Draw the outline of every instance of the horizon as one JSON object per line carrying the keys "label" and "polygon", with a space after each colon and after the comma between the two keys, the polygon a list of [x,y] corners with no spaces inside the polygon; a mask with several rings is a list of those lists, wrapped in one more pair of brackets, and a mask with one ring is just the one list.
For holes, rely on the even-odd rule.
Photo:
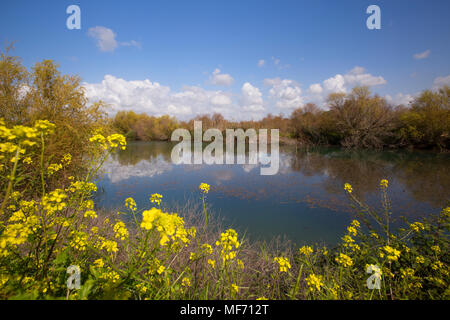
{"label": "horizon", "polygon": [[[112,106],[111,116],[118,111],[129,110],[154,116],[169,115],[183,121],[192,119],[199,115],[220,113],[229,121],[260,120],[269,114],[288,116],[293,110],[311,102],[324,109],[327,95],[334,92],[349,92],[354,86],[369,86],[372,93],[380,95],[393,105],[407,104],[422,91],[450,84],[450,45],[447,40],[450,34],[450,20],[445,16],[450,6],[448,1],[351,1],[341,3],[284,1],[209,2],[205,1],[185,2],[178,1],[151,3],[136,1],[131,3],[98,1],[58,1],[35,2],[17,1],[6,4],[0,22],[2,42],[15,41],[13,55],[19,56],[28,69],[41,60],[50,59],[58,63],[62,74],[75,74],[80,76],[90,103],[101,100]],[[365,22],[370,16],[365,10],[372,4],[379,5],[381,13],[381,29],[369,30]],[[80,9],[81,29],[68,29],[67,21],[71,15],[65,12],[70,5],[77,5]]]}

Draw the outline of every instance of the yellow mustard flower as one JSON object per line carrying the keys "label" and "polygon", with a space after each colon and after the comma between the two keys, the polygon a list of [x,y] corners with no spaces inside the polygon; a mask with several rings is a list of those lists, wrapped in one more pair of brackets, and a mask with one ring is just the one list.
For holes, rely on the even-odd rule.
{"label": "yellow mustard flower", "polygon": [[130,210],[134,211],[138,208],[137,207],[136,203],[134,199],[130,197],[129,197],[125,199],[125,207],[129,208]]}
{"label": "yellow mustard flower", "polygon": [[190,279],[186,277],[185,276],[182,280],[182,286],[186,287],[190,287],[191,285]]}
{"label": "yellow mustard flower", "polygon": [[205,183],[201,183],[199,187],[199,189],[200,189],[202,193],[206,194],[208,193],[210,189],[210,185],[209,185]]}
{"label": "yellow mustard flower", "polygon": [[282,272],[287,272],[291,267],[291,266],[288,259],[283,257],[275,257],[274,260],[274,262],[277,262],[279,266],[279,271]]}
{"label": "yellow mustard flower", "polygon": [[347,255],[343,253],[340,253],[338,257],[335,258],[335,261],[340,264],[344,266],[345,267],[351,267],[353,264],[353,260]]}
{"label": "yellow mustard flower", "polygon": [[350,194],[351,194],[353,190],[352,187],[349,183],[345,183],[344,187],[345,191],[349,193]]}
{"label": "yellow mustard flower", "polygon": [[94,265],[99,268],[102,268],[104,266],[104,262],[103,262],[102,258],[100,258],[94,261]]}
{"label": "yellow mustard flower", "polygon": [[422,256],[420,255],[416,257],[416,263],[421,264],[425,263],[425,258]]}
{"label": "yellow mustard flower", "polygon": [[423,224],[419,222],[415,222],[411,224],[410,225],[411,230],[412,230],[418,233],[419,232],[422,230],[426,229],[425,228]]}
{"label": "yellow mustard flower", "polygon": [[301,254],[306,255],[304,256],[308,256],[312,254],[313,253],[313,249],[309,246],[302,246],[299,250]]}
{"label": "yellow mustard flower", "polygon": [[214,269],[215,269],[215,265],[216,261],[211,259],[207,259],[209,260],[207,261],[210,266]]}
{"label": "yellow mustard flower", "polygon": [[315,291],[315,290],[320,292],[322,287],[323,287],[322,277],[320,275],[316,276],[315,274],[311,274],[305,279],[306,281],[310,291],[312,292]]}
{"label": "yellow mustard flower", "polygon": [[164,197],[161,194],[155,193],[151,195],[150,199],[151,203],[158,203],[156,204],[160,205],[162,200],[160,200]]}

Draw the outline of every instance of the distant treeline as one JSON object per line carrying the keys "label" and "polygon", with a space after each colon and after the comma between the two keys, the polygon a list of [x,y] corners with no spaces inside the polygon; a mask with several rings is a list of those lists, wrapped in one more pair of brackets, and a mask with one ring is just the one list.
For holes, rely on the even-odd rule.
{"label": "distant treeline", "polygon": [[119,111],[111,121],[112,127],[124,134],[131,140],[170,140],[172,131],[177,128],[184,128],[193,131],[193,120],[201,120],[203,129],[216,128],[221,130],[237,128],[253,128],[280,129],[280,138],[295,140],[303,144],[313,144],[336,145],[351,148],[403,148],[407,147],[422,148],[450,149],[450,86],[445,86],[437,90],[425,90],[407,106],[401,105],[394,106],[378,95],[372,95],[368,87],[356,87],[349,93],[331,93],[327,99],[327,111],[310,102],[304,106],[294,110],[289,117],[269,115],[258,121],[228,121],[218,112],[211,115],[199,115],[189,121],[179,121],[175,118],[165,115],[160,117],[150,116],[144,113],[138,114],[132,111]]}

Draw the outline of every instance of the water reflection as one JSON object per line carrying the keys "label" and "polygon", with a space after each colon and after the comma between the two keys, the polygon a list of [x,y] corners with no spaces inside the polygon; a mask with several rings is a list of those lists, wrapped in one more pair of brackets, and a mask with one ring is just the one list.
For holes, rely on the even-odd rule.
{"label": "water reflection", "polygon": [[126,150],[113,155],[105,165],[104,176],[99,183],[104,192],[100,197],[101,206],[112,207],[121,205],[125,197],[132,196],[143,205],[148,205],[148,194],[155,192],[162,193],[167,200],[181,200],[190,196],[198,196],[197,187],[202,181],[213,185],[208,201],[232,222],[260,236],[279,234],[286,234],[295,240],[304,241],[322,240],[332,242],[339,238],[339,233],[351,216],[352,210],[347,201],[342,185],[347,182],[352,184],[355,194],[375,206],[379,203],[379,180],[386,177],[390,183],[389,191],[393,201],[393,208],[397,215],[407,215],[413,218],[439,210],[450,199],[450,155],[427,152],[400,152],[350,151],[334,148],[320,148],[298,149],[294,147],[280,147],[279,174],[272,176],[260,176],[259,164],[228,165],[186,164],[175,165],[171,161],[171,151],[175,144],[163,142],[130,143]]}

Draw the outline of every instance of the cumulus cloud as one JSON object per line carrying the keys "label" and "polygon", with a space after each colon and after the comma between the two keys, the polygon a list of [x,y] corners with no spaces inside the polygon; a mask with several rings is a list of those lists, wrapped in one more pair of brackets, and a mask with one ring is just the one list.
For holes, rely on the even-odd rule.
{"label": "cumulus cloud", "polygon": [[[96,83],[83,83],[87,96],[91,102],[101,100],[111,105],[111,115],[120,110],[132,110],[158,116],[165,114],[173,115],[182,120],[189,119],[200,114],[208,114],[219,112],[229,119],[243,120],[263,117],[265,111],[274,112],[274,109],[279,109],[283,112],[288,112],[296,108],[301,107],[307,102],[312,102],[324,107],[327,96],[333,92],[347,92],[356,85],[365,85],[374,86],[386,83],[383,77],[370,75],[363,67],[356,67],[344,74],[337,74],[321,82],[311,84],[304,92],[299,83],[291,79],[269,78],[264,80],[264,85],[268,88],[262,92],[259,88],[248,82],[244,82],[239,92],[235,93],[219,90],[207,90],[199,86],[185,86],[176,91],[172,91],[170,87],[148,79],[142,80],[126,80],[110,75],[105,75],[103,81]],[[234,81],[230,75],[222,74],[219,69],[215,69],[211,78],[211,83],[229,85]],[[388,97],[393,104],[405,103],[412,96],[400,94],[392,97]],[[435,86],[450,82],[450,76],[435,78]]]}
{"label": "cumulus cloud", "polygon": [[421,53],[417,53],[413,55],[414,59],[418,60],[428,58],[429,54],[430,56],[431,50],[430,51],[429,49]]}
{"label": "cumulus cloud", "polygon": [[309,93],[314,94],[320,94],[324,91],[323,90],[322,86],[318,83],[310,85],[310,86],[308,90]]}
{"label": "cumulus cloud", "polygon": [[258,62],[258,67],[261,67],[265,65],[265,60],[264,59],[260,59]]}
{"label": "cumulus cloud", "polygon": [[445,85],[450,86],[450,75],[449,75],[445,77],[439,77],[435,78],[433,84],[434,84],[433,88],[437,89]]}
{"label": "cumulus cloud", "polygon": [[351,88],[355,86],[373,86],[382,85],[387,83],[385,79],[381,76],[374,76],[366,72],[365,68],[357,66],[351,70],[344,75],[338,74],[330,78],[323,81],[323,86],[328,93],[333,92],[347,92]]}
{"label": "cumulus cloud", "polygon": [[379,76],[377,77],[372,75],[368,73],[366,73],[366,70],[362,67],[356,66],[350,71],[346,74],[344,75],[345,83],[349,85],[375,86],[379,85],[386,84],[386,80],[383,77]]}
{"label": "cumulus cloud", "polygon": [[97,27],[93,27],[88,30],[88,35],[96,40],[96,44],[99,49],[104,52],[110,51],[114,51],[117,48],[118,44],[115,38],[116,38],[116,34],[111,29],[101,26],[95,26]]}
{"label": "cumulus cloud", "polygon": [[89,101],[96,101],[101,100],[110,105],[112,114],[121,110],[133,110],[137,112],[143,112],[153,115],[160,115],[167,114],[183,118],[189,118],[199,114],[215,112],[220,112],[226,116],[235,116],[239,110],[238,106],[232,102],[231,93],[226,93],[219,90],[206,90],[197,86],[184,86],[179,92],[172,92],[170,87],[161,85],[157,82],[153,82],[148,79],[129,81],[109,75],[105,75],[104,79],[99,83],[82,83]]}
{"label": "cumulus cloud", "polygon": [[[287,95],[288,91],[290,97],[297,96],[292,100],[296,103],[283,103],[287,106],[292,106],[298,104],[302,105],[305,102],[312,102],[318,105],[324,105],[326,98],[330,93],[339,92],[348,93],[354,86],[367,86],[371,87],[385,84],[386,80],[381,76],[375,76],[367,72],[366,69],[360,66],[356,66],[345,74],[337,74],[319,83],[311,84],[306,91],[304,96],[300,96],[302,92],[297,84],[284,85],[293,89],[284,92],[280,89],[283,87],[280,79],[269,79],[270,81],[264,82],[268,85],[274,85],[278,82],[278,93],[279,91],[278,99],[287,100],[282,98]],[[272,89],[276,91],[277,89]]]}
{"label": "cumulus cloud", "polygon": [[303,105],[302,91],[299,85],[295,81],[287,79],[274,78],[272,79],[265,79],[264,81],[265,85],[271,86],[271,89],[269,91],[269,97],[275,101],[275,107],[282,109],[292,109],[300,107]]}
{"label": "cumulus cloud", "polygon": [[340,74],[335,75],[335,76],[325,80],[323,82],[324,87],[327,91],[332,92],[346,92],[345,81],[345,77]]}
{"label": "cumulus cloud", "polygon": [[213,72],[210,78],[210,82],[214,85],[230,86],[232,84],[234,80],[232,76],[228,74],[221,74],[219,69],[216,68]]}
{"label": "cumulus cloud", "polygon": [[251,84],[247,82],[242,86],[241,91],[241,105],[245,111],[246,110],[255,112],[259,112],[264,111],[263,101],[262,94],[258,88],[251,85]]}
{"label": "cumulus cloud", "polygon": [[100,51],[105,52],[111,52],[115,50],[119,46],[134,46],[140,48],[141,44],[134,40],[119,43],[116,39],[116,33],[111,29],[101,26],[97,26],[89,29],[87,35],[96,40],[96,44]]}
{"label": "cumulus cloud", "polygon": [[400,105],[409,106],[409,105],[414,98],[414,96],[410,94],[407,94],[399,93],[393,96],[390,95],[386,95],[385,97],[386,101],[395,106]]}

